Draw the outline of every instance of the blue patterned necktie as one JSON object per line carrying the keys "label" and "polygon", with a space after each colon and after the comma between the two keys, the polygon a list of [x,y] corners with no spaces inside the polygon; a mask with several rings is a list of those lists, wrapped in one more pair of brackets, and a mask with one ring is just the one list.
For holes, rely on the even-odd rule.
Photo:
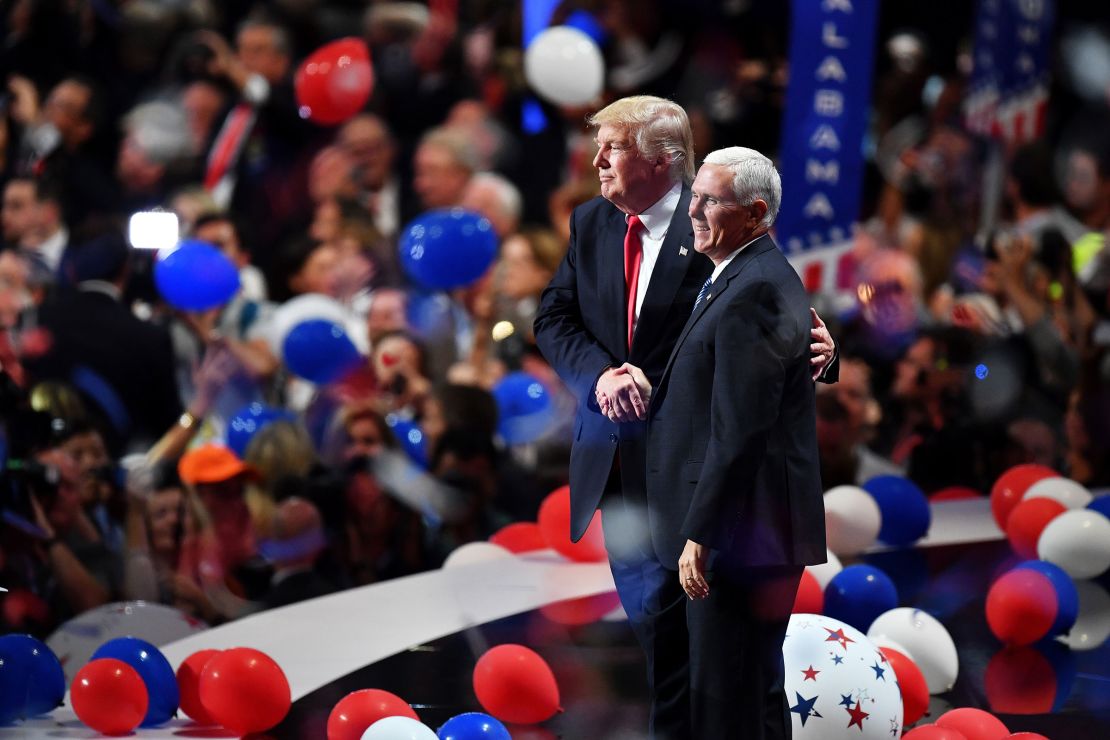
{"label": "blue patterned necktie", "polygon": [[713,282],[712,277],[705,280],[697,296],[693,309],[695,312],[699,306],[705,299]]}

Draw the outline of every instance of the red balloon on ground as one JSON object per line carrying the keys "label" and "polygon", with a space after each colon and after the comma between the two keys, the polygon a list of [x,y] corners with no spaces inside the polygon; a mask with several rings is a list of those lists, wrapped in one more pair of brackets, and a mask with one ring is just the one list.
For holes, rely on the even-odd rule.
{"label": "red balloon on ground", "polygon": [[615,610],[620,604],[619,595],[614,591],[590,596],[560,601],[544,605],[539,610],[545,617],[554,622],[568,626],[579,626],[596,622]]}
{"label": "red balloon on ground", "polygon": [[200,699],[199,686],[200,677],[204,667],[211,658],[219,654],[219,650],[208,649],[195,652],[184,660],[176,672],[176,676],[180,698],[180,707],[183,713],[200,725],[212,725],[217,724],[215,720],[205,709]]}
{"label": "red balloon on ground", "polygon": [[1022,464],[1010,468],[998,478],[991,490],[991,506],[993,517],[1001,530],[1006,531],[1008,516],[1022,499],[1025,493],[1032,484],[1045,478],[1059,476],[1057,472],[1045,466],[1033,464]]}
{"label": "red balloon on ground", "polygon": [[1002,714],[1044,714],[1051,713],[1056,698],[1057,686],[1054,669],[1046,657],[1032,647],[1017,647],[1004,649],[992,657],[985,671],[984,680],[987,699],[992,711]]}
{"label": "red balloon on ground", "polygon": [[823,613],[824,595],[819,582],[807,569],[803,571],[791,613],[819,614]]}
{"label": "red balloon on ground", "polygon": [[104,735],[120,735],[129,734],[137,728],[146,715],[149,699],[145,683],[134,668],[120,660],[103,658],[90,661],[77,673],[71,686],[70,700],[75,714],[86,725]]}
{"label": "red balloon on ground", "polygon": [[983,497],[982,493],[972,488],[961,486],[951,486],[939,490],[928,496],[930,502],[978,499]]}
{"label": "red balloon on ground", "polygon": [[938,726],[960,731],[968,740],[1003,740],[1011,733],[999,719],[990,713],[974,708],[967,707],[952,710],[940,716],[935,723]]}
{"label": "red balloon on ground", "polygon": [[924,714],[928,707],[929,697],[927,682],[918,666],[904,653],[889,647],[881,647],[880,650],[890,663],[894,671],[901,693],[903,701],[903,726],[909,726],[918,721]]}
{"label": "red balloon on ground", "polygon": [[399,697],[387,691],[375,689],[365,689],[350,693],[336,704],[329,717],[327,727],[327,740],[359,740],[368,728],[380,719],[392,716],[403,716],[416,720],[420,719],[409,704]]}
{"label": "red balloon on ground", "polygon": [[1018,646],[1032,644],[1047,635],[1056,617],[1057,609],[1057,595],[1051,581],[1041,573],[1028,569],[1016,569],[1005,574],[992,585],[988,593],[986,603],[986,615],[989,627],[998,639],[1004,643]]}
{"label": "red balloon on ground", "polygon": [[489,542],[503,547],[513,553],[521,553],[546,549],[548,546],[538,524],[530,522],[519,522],[505,526],[489,537]]}
{"label": "red balloon on ground", "polygon": [[324,45],[307,57],[298,69],[294,79],[295,93],[302,115],[318,123],[328,125],[340,123],[350,118],[360,111],[369,98],[373,83],[373,75],[368,48],[361,39],[351,37],[338,40]]}
{"label": "red balloon on ground", "polygon": [[544,659],[532,650],[521,645],[507,644],[491,648],[478,661],[474,669],[473,682],[475,693],[484,710],[505,723],[533,724],[545,721],[559,711],[559,690],[553,673]]}
{"label": "red balloon on ground", "polygon": [[1056,500],[1048,498],[1033,498],[1020,501],[1012,510],[1007,521],[1006,534],[1015,552],[1024,559],[1037,559],[1037,543],[1045,527],[1057,516],[1068,509]]}
{"label": "red balloon on ground", "polygon": [[278,724],[288,713],[291,702],[291,693],[288,681],[283,671],[274,660],[261,651],[240,647],[223,651],[209,660],[202,671],[199,686],[200,695],[203,706],[219,725],[240,734],[262,732]]}
{"label": "red balloon on ground", "polygon": [[570,540],[570,486],[563,486],[549,494],[540,506],[538,521],[541,532],[547,545],[571,560],[586,562],[606,561],[607,557],[604,541],[600,512],[595,512],[583,537],[577,543]]}
{"label": "red balloon on ground", "polygon": [[914,729],[906,733],[902,736],[903,740],[969,740],[964,734],[956,730],[947,728],[939,727],[936,725],[925,725]]}

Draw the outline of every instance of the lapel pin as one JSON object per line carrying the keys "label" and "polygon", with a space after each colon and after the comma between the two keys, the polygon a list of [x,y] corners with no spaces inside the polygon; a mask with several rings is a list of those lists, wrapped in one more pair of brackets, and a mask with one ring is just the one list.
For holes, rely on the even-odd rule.
{"label": "lapel pin", "polygon": [[679,252],[680,256],[686,256],[688,253],[688,248],[684,246],[680,246]]}
{"label": "lapel pin", "polygon": [[713,296],[711,293],[709,295],[708,293],[705,300],[707,301],[707,302],[711,300]]}

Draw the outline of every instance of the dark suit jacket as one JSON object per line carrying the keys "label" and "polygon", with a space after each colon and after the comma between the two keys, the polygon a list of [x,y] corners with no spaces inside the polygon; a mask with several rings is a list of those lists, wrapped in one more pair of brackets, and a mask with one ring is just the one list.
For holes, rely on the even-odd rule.
{"label": "dark suit jacket", "polygon": [[626,361],[641,368],[654,387],[658,384],[672,346],[686,321],[702,283],[712,271],[712,263],[694,251],[688,208],[691,192],[685,185],[657,259],[641,310],[630,352],[627,346],[623,256],[623,244],[627,228],[624,214],[600,196],[577,208],[571,218],[571,237],[568,253],[542,296],[534,327],[537,344],[548,361],[579,400],[570,465],[571,513],[571,537],[579,540],[599,504],[619,445],[625,494],[643,496],[645,423],[614,424],[599,412],[593,395],[596,381],[607,366],[619,366]]}
{"label": "dark suit jacket", "polygon": [[674,347],[652,401],[649,419],[647,486],[653,545],[661,564],[674,569],[687,538],[712,548],[731,563],[746,566],[803,565],[824,562],[826,556],[823,503],[818,458],[814,388],[811,378],[809,298],[797,274],[768,235],[746,246],[715,280],[709,296],[689,318]]}

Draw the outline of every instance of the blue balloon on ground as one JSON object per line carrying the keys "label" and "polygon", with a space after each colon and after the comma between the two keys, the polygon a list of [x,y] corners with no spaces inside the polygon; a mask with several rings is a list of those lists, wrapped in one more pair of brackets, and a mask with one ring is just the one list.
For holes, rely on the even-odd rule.
{"label": "blue balloon on ground", "polygon": [[136,670],[146,686],[149,699],[148,711],[140,726],[145,727],[152,727],[160,725],[171,719],[178,710],[180,698],[175,673],[169,662],[157,647],[150,643],[135,637],[121,637],[110,640],[99,647],[89,659],[113,658],[123,661]]}
{"label": "blue balloon on ground", "polygon": [[511,740],[511,735],[503,723],[490,715],[478,712],[471,712],[458,715],[448,720],[437,732],[438,740]]}
{"label": "blue balloon on ground", "polygon": [[282,347],[283,358],[288,369],[298,376],[320,385],[328,384],[340,378],[353,369],[362,361],[362,357],[343,329],[334,323],[323,319],[309,319],[298,324],[287,334]]}
{"label": "blue balloon on ground", "polygon": [[918,486],[908,479],[899,476],[885,475],[872,478],[862,486],[877,502],[881,513],[881,526],[878,538],[885,543],[898,546],[912,544],[927,534],[931,521],[931,512],[927,498]]}
{"label": "blue balloon on ground", "polygon": [[160,294],[173,307],[187,311],[202,311],[222,306],[231,300],[239,290],[238,268],[219,249],[205,242],[194,240],[182,241],[177,249],[156,260],[154,267],[154,279]]}
{"label": "blue balloon on ground", "polygon": [[282,409],[270,407],[258,402],[254,402],[238,410],[228,422],[227,435],[227,445],[240,459],[244,458],[247,447],[257,432],[273,421],[282,420],[290,420],[294,418],[291,413]]}
{"label": "blue balloon on ground", "polygon": [[1102,495],[1100,496],[1096,496],[1087,506],[1087,508],[1098,512],[1110,519],[1110,495]]}
{"label": "blue balloon on ground", "polygon": [[407,273],[417,282],[427,288],[449,289],[468,285],[483,275],[496,257],[498,239],[489,221],[476,213],[456,208],[448,210],[434,210],[422,214],[405,227],[399,243],[400,259]]}
{"label": "blue balloon on ground", "polygon": [[1070,576],[1060,567],[1050,562],[1038,560],[1030,560],[1017,565],[1014,569],[1030,569],[1045,575],[1052,584],[1057,598],[1057,608],[1056,617],[1048,633],[1050,637],[1067,633],[1074,625],[1078,617],[1079,605],[1078,591]]}
{"label": "blue balloon on ground", "polygon": [[0,724],[7,724],[19,718],[27,718],[45,714],[60,706],[66,690],[64,671],[53,651],[38,639],[26,634],[8,634],[0,638]]}
{"label": "blue balloon on ground", "polygon": [[520,372],[514,372],[504,377],[492,390],[499,412],[498,431],[501,437],[509,444],[527,444],[540,438],[550,427],[554,419],[554,410],[550,394],[542,383],[533,376]]}
{"label": "blue balloon on ground", "polygon": [[889,577],[879,569],[868,565],[852,565],[845,568],[830,580],[825,590],[824,614],[855,627],[865,633],[878,616],[898,606],[897,590]]}
{"label": "blue balloon on ground", "polygon": [[417,424],[411,420],[402,418],[394,414],[389,414],[386,418],[386,422],[408,457],[415,464],[424,469],[428,467],[428,461],[426,445],[426,438],[423,432]]}

